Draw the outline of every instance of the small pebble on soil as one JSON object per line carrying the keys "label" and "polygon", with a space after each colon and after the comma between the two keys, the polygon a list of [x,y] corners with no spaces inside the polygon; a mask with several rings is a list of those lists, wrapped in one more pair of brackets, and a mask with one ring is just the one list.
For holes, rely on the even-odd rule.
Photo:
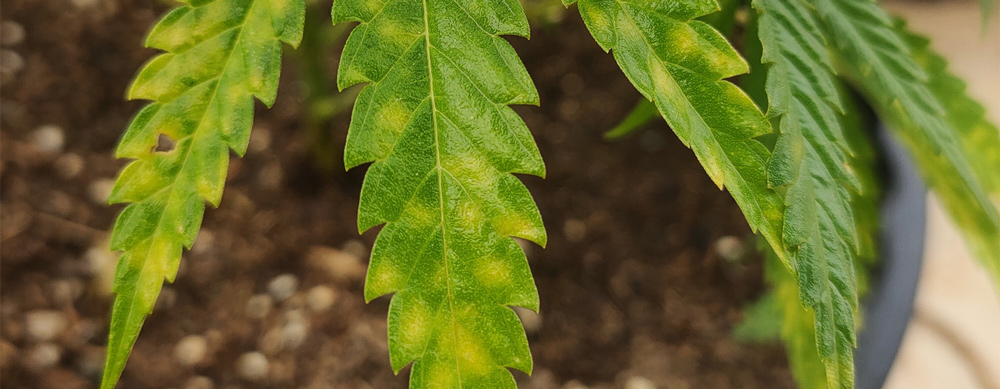
{"label": "small pebble on soil", "polygon": [[180,365],[188,367],[196,365],[204,360],[208,349],[208,343],[204,337],[197,335],[190,335],[181,339],[176,345],[174,349],[174,358]]}
{"label": "small pebble on soil", "polygon": [[61,152],[65,144],[65,136],[64,131],[61,127],[50,124],[39,126],[31,133],[31,145],[38,151],[45,154],[53,155]]}
{"label": "small pebble on soil", "polygon": [[356,239],[352,239],[344,243],[342,247],[342,251],[349,254],[354,256],[359,259],[366,258],[368,254],[368,250],[366,245],[362,242]]}
{"label": "small pebble on soil", "polygon": [[81,296],[84,290],[84,284],[78,279],[73,278],[71,279],[54,280],[50,285],[50,292],[54,303],[58,305],[71,304]]}
{"label": "small pebble on soil", "polygon": [[305,321],[295,321],[287,324],[281,329],[283,347],[286,349],[293,349],[297,348],[303,344],[308,336],[309,326]]}
{"label": "small pebble on soil", "polygon": [[269,329],[261,338],[258,343],[258,346],[261,352],[268,355],[274,355],[284,349],[284,338],[283,331],[281,327]]}
{"label": "small pebble on soil", "polygon": [[576,380],[572,380],[567,382],[562,386],[562,389],[588,389],[588,387],[580,382]]}
{"label": "small pebble on soil", "polygon": [[320,285],[309,290],[307,297],[307,303],[311,311],[319,313],[327,311],[337,299],[337,293],[334,289],[327,286]]}
{"label": "small pebble on soil", "polygon": [[715,242],[714,247],[717,254],[724,259],[730,262],[740,262],[746,254],[746,248],[742,240],[736,237],[727,235],[720,238]]}
{"label": "small pebble on soil", "polygon": [[245,311],[248,317],[259,319],[266,317],[273,305],[273,300],[268,294],[259,294],[251,297],[247,300]]}
{"label": "small pebble on soil", "polygon": [[291,274],[282,274],[271,280],[268,285],[268,291],[273,298],[277,301],[280,302],[285,300],[292,296],[297,290],[299,282],[296,276]]}
{"label": "small pebble on soil", "polygon": [[649,379],[644,377],[638,376],[633,376],[628,379],[625,385],[625,389],[656,389],[655,384]]}
{"label": "small pebble on soil", "polygon": [[0,50],[0,82],[5,83],[11,80],[22,71],[25,65],[23,57],[13,50]]}
{"label": "small pebble on soil", "polygon": [[13,21],[4,21],[0,23],[0,45],[9,46],[17,45],[23,42],[25,38],[25,28],[20,24]]}
{"label": "small pebble on soil", "polygon": [[85,166],[83,158],[76,154],[72,153],[66,153],[55,160],[54,165],[55,170],[62,178],[69,179],[78,176]]}
{"label": "small pebble on soil", "polygon": [[26,315],[25,320],[27,332],[31,338],[37,341],[48,341],[52,340],[62,333],[68,327],[68,320],[63,312],[47,310],[31,311]]}
{"label": "small pebble on soil", "polygon": [[91,183],[88,188],[88,193],[91,201],[96,204],[105,205],[108,203],[108,199],[114,186],[114,180],[107,178],[99,179]]}
{"label": "small pebble on soil", "polygon": [[237,361],[237,369],[240,377],[249,381],[260,381],[267,377],[269,366],[269,362],[264,354],[255,351],[242,354]]}
{"label": "small pebble on soil", "polygon": [[366,269],[359,256],[346,250],[338,250],[333,248],[322,246],[311,247],[307,255],[309,264],[313,267],[326,270],[333,279],[338,281],[363,280],[365,275]]}
{"label": "small pebble on soil", "polygon": [[62,350],[58,345],[51,343],[41,343],[29,349],[26,357],[23,362],[28,369],[38,371],[49,368],[58,364],[62,356]]}
{"label": "small pebble on soil", "polygon": [[210,378],[203,376],[194,376],[187,380],[187,381],[183,387],[185,389],[214,389],[214,382]]}

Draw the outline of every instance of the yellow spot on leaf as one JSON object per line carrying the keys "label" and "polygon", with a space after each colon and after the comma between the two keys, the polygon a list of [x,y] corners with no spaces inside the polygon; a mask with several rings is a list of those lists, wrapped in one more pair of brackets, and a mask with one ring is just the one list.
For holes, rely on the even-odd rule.
{"label": "yellow spot on leaf", "polygon": [[494,226],[501,235],[508,236],[514,236],[523,237],[527,239],[534,239],[539,233],[538,229],[526,218],[518,214],[511,213],[503,216],[494,220]]}
{"label": "yellow spot on leaf", "polygon": [[419,347],[424,343],[425,339],[429,333],[431,315],[429,310],[424,305],[418,304],[409,304],[405,306],[405,310],[400,316],[400,340],[403,344],[402,347]]}
{"label": "yellow spot on leaf", "polygon": [[463,373],[469,373],[480,376],[487,375],[491,366],[495,365],[487,351],[477,340],[479,338],[466,329],[459,325],[456,325],[455,331],[458,351],[458,359]]}
{"label": "yellow spot on leaf", "polygon": [[398,100],[394,100],[382,106],[376,116],[379,128],[389,128],[397,133],[401,133],[409,120],[410,112],[402,102]]}
{"label": "yellow spot on leaf", "polygon": [[478,279],[485,285],[490,287],[503,285],[509,283],[511,270],[509,265],[504,261],[498,258],[492,257],[486,257],[481,259],[476,272]]}

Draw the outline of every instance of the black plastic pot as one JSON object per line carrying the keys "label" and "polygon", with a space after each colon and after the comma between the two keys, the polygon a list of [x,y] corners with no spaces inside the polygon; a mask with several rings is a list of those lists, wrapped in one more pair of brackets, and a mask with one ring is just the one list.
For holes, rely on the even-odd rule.
{"label": "black plastic pot", "polygon": [[856,389],[877,389],[883,386],[901,345],[904,334],[911,317],[923,260],[926,220],[926,189],[907,153],[892,137],[884,125],[878,124],[873,137],[881,157],[882,200],[880,206],[879,257],[879,267],[872,275],[872,287],[869,294],[862,301],[864,323],[858,336],[858,346],[855,356]]}

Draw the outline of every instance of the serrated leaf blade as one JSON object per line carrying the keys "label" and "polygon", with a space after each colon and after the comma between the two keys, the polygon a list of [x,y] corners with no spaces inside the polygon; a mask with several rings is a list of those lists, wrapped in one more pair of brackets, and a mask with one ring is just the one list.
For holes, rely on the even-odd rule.
{"label": "serrated leaf blade", "polygon": [[796,258],[794,270],[802,303],[814,314],[816,344],[819,356],[826,368],[827,383],[830,388],[852,388],[854,380],[853,365],[854,327],[858,296],[853,266],[859,246],[857,224],[852,205],[853,193],[861,193],[860,180],[849,167],[853,152],[847,142],[841,118],[843,107],[820,23],[809,4],[801,0],[755,0],[752,5],[759,13],[758,33],[763,49],[762,62],[769,65],[766,83],[769,111],[780,133],[769,168],[769,182],[774,186],[786,188],[784,242]]}
{"label": "serrated leaf blade", "polygon": [[[111,203],[129,203],[118,217],[112,234],[111,249],[124,251],[116,270],[114,290],[116,296],[112,314],[106,362],[101,388],[114,388],[146,317],[151,311],[164,281],[172,282],[177,272],[183,248],[191,248],[200,227],[206,200],[216,206],[221,198],[231,149],[242,155],[249,137],[254,96],[268,104],[274,101],[280,64],[280,42],[296,45],[302,33],[304,3],[300,0],[269,2],[249,0],[202,1],[179,7],[165,15],[149,33],[145,45],[167,51],[153,59],[140,71],[129,90],[129,98],[153,100],[132,121],[115,152],[118,157],[134,159],[119,175],[109,199]],[[165,152],[154,151],[159,136],[167,136],[176,141],[175,148]],[[282,30],[271,28],[277,22]]]}
{"label": "serrated leaf blade", "polygon": [[711,178],[719,187],[728,189],[743,211],[752,229],[761,233],[778,252],[783,261],[791,267],[790,259],[781,240],[784,209],[782,198],[766,184],[766,172],[770,151],[754,138],[771,132],[771,125],[746,94],[734,85],[722,79],[748,72],[747,64],[720,34],[707,24],[692,19],[718,10],[718,4],[713,0],[682,1],[678,2],[624,0],[579,0],[578,4],[581,15],[591,33],[602,48],[613,53],[620,66],[635,87],[648,99],[655,103],[660,113],[685,145],[692,149]]}
{"label": "serrated leaf blade", "polygon": [[337,77],[340,89],[359,83],[370,83],[358,94],[345,150],[346,167],[372,162],[364,181],[358,215],[359,231],[385,223],[374,246],[365,286],[366,300],[394,292],[389,311],[389,342],[391,366],[397,371],[412,362],[410,387],[515,387],[508,367],[530,372],[532,363],[525,334],[509,305],[538,309],[538,296],[523,252],[511,235],[545,245],[546,237],[540,215],[525,186],[510,173],[545,175],[541,157],[525,125],[508,104],[538,104],[538,95],[518,57],[501,35],[528,35],[527,20],[516,0],[449,0],[369,1],[337,0],[333,10],[333,22],[359,21],[346,43]]}
{"label": "serrated leaf blade", "polygon": [[987,177],[997,166],[988,166],[990,160],[995,157],[995,151],[979,149],[967,150],[961,138],[974,130],[963,128],[969,124],[949,101],[960,87],[935,85],[935,78],[942,81],[946,74],[940,69],[924,69],[916,59],[925,48],[911,47],[899,25],[874,2],[867,0],[817,0],[815,4],[835,43],[834,47],[844,74],[865,94],[895,135],[909,150],[929,187],[942,199],[944,206],[963,233],[972,250],[987,269],[996,283],[1000,285],[1000,213],[988,196],[992,180]]}

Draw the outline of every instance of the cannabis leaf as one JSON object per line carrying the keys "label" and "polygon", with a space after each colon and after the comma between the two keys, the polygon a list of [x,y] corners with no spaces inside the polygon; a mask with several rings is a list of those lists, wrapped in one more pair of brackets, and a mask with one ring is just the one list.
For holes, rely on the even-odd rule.
{"label": "cannabis leaf", "polygon": [[967,85],[963,80],[948,71],[946,60],[929,48],[930,41],[924,37],[908,31],[902,21],[898,20],[896,25],[902,36],[911,49],[913,57],[928,75],[928,86],[935,97],[944,106],[947,121],[957,132],[973,171],[987,193],[1000,195],[1000,129],[986,119],[986,110],[981,104],[968,96],[966,92]]}
{"label": "cannabis leaf", "polygon": [[[792,271],[780,265],[770,253],[765,266],[765,275],[772,288],[767,296],[776,302],[782,318],[781,333],[789,358],[790,367],[800,388],[822,388],[853,387],[853,375],[839,375],[853,372],[852,354],[837,355],[835,359],[823,354],[819,334],[834,323],[819,323],[822,317],[815,314],[816,309],[812,307],[803,308],[800,297],[801,289],[800,282]],[[844,114],[838,115],[842,137],[840,141],[850,146],[852,153],[844,161],[850,172],[857,178],[858,190],[850,193],[850,208],[854,216],[852,228],[858,233],[857,254],[849,255],[858,297],[867,294],[870,267],[876,258],[876,241],[878,234],[879,181],[875,173],[877,162],[871,139],[858,113],[862,110],[849,98],[844,98]],[[861,323],[860,311],[856,311],[851,323]],[[842,358],[852,363],[844,366],[838,358]],[[766,5],[758,10],[765,10],[769,10]],[[861,327],[855,324],[852,328]]]}
{"label": "cannabis leaf", "polygon": [[[945,110],[946,129],[959,139],[961,150],[953,146],[951,155],[955,158],[964,156],[972,173],[985,193],[996,195],[995,199],[1000,199],[1000,129],[986,119],[985,108],[967,95],[965,82],[948,72],[946,60],[931,50],[927,39],[907,31],[902,21],[896,20],[896,29],[911,49],[913,57],[928,76],[927,86],[934,98]],[[919,163],[945,205],[964,233],[977,257],[984,263],[993,278],[995,287],[1000,291],[1000,219],[996,207],[979,195],[980,188],[972,184],[966,189],[945,171],[953,161],[947,152],[940,156],[924,155],[918,157]]]}
{"label": "cannabis leaf", "polygon": [[[718,32],[706,23],[691,19],[719,10],[715,0],[696,0],[675,2],[632,0],[579,0],[579,10],[591,34],[605,51],[611,50],[624,73],[645,97],[653,101],[660,112],[684,144],[692,148],[707,173],[720,188],[727,188],[741,208],[751,227],[762,234],[777,251],[784,262],[791,266],[790,258],[785,252],[781,237],[784,207],[781,197],[767,185],[766,172],[770,151],[754,137],[772,133],[767,120],[746,94],[734,85],[721,79],[748,72],[747,64]],[[563,0],[569,5],[577,0]]]}
{"label": "cannabis leaf", "polygon": [[822,360],[817,348],[816,323],[816,316],[812,307],[803,307],[801,302],[797,277],[779,261],[773,252],[768,252],[765,262],[765,277],[772,288],[764,298],[774,300],[781,321],[780,328],[780,335],[786,350],[791,371],[799,388],[820,389],[834,387],[828,380],[830,366]]}
{"label": "cannabis leaf", "polygon": [[538,104],[538,95],[516,53],[501,35],[529,35],[528,23],[517,0],[337,0],[333,10],[333,23],[352,21],[361,22],[351,34],[344,49],[338,76],[339,88],[370,82],[360,93],[353,114],[345,152],[346,167],[371,162],[361,192],[358,222],[360,231],[385,223],[373,248],[365,289],[366,300],[395,292],[389,308],[389,343],[391,364],[396,372],[412,361],[411,387],[515,387],[514,381],[506,366],[530,373],[532,364],[526,337],[510,305],[538,310],[538,297],[524,253],[510,235],[545,245],[546,236],[538,210],[525,186],[510,173],[545,175],[544,164],[526,126],[508,104]]}
{"label": "cannabis leaf", "polygon": [[770,65],[766,82],[770,116],[776,121],[780,133],[768,171],[768,181],[771,186],[785,188],[784,241],[786,249],[794,253],[794,268],[801,302],[815,313],[815,334],[820,358],[826,366],[829,388],[853,388],[853,349],[856,344],[854,323],[858,297],[853,266],[859,240],[851,204],[851,192],[860,193],[860,182],[847,165],[852,151],[846,142],[840,117],[843,107],[819,22],[804,0],[754,0],[753,5],[759,13],[759,36],[763,49],[762,62]]}
{"label": "cannabis leaf", "polygon": [[[200,227],[206,200],[216,206],[220,202],[228,165],[229,148],[243,156],[246,150],[252,121],[254,96],[269,106],[275,101],[281,57],[281,42],[297,45],[301,37],[304,8],[303,1],[208,0],[191,2],[168,13],[157,23],[146,39],[146,46],[167,51],[146,64],[137,76],[127,94],[130,99],[153,100],[138,113],[126,131],[116,151],[117,157],[134,159],[119,175],[109,199],[110,203],[128,203],[117,219],[111,239],[111,249],[124,251],[116,270],[114,291],[117,295],[113,309],[102,388],[112,388],[116,384],[146,316],[150,313],[164,281],[172,282],[177,271],[183,247],[190,248]],[[177,142],[173,149],[165,152],[155,150],[161,134]]]}
{"label": "cannabis leaf", "polygon": [[[1000,214],[989,198],[979,177],[967,151],[959,139],[962,133],[954,123],[965,114],[949,113],[943,99],[950,98],[950,88],[935,90],[934,81],[913,57],[913,49],[907,45],[892,18],[870,0],[818,0],[813,3],[829,29],[844,73],[871,101],[882,118],[888,122],[892,131],[911,152],[927,183],[936,192],[978,256],[1000,286]],[[976,152],[992,153],[987,150],[978,148]]]}

